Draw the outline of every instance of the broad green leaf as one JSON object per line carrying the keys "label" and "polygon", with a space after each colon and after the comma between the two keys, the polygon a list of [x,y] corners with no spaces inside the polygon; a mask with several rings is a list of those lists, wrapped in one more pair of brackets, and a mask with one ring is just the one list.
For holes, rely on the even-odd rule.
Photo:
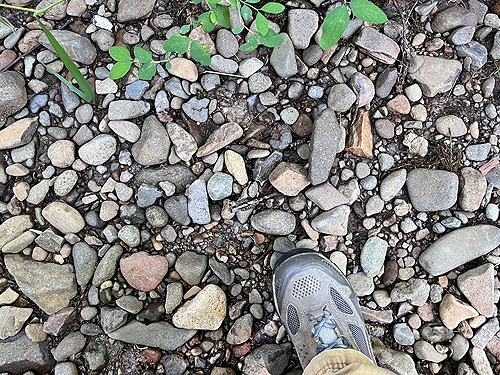
{"label": "broad green leaf", "polygon": [[384,23],[388,21],[387,15],[377,6],[371,2],[367,0],[354,0],[350,3],[350,7],[354,15],[358,18],[364,21],[376,24],[380,24]]}
{"label": "broad green leaf", "polygon": [[167,62],[166,65],[166,69],[168,70],[172,69],[172,66],[170,62]]}
{"label": "broad green leaf", "polygon": [[133,62],[118,62],[113,65],[113,66],[109,74],[109,78],[113,80],[115,80],[123,77],[130,70],[132,63]]}
{"label": "broad green leaf", "polygon": [[230,4],[233,9],[238,10],[240,6],[241,2],[240,4],[239,0],[230,0]]}
{"label": "broad green leaf", "polygon": [[48,66],[47,69],[66,85],[70,90],[74,92],[87,102],[90,102],[94,99],[95,95],[90,85],[81,73],[76,65],[52,34],[38,18],[36,18],[43,32],[56,53],[62,61],[64,65],[79,85],[80,89],[76,87],[70,82],[50,68]]}
{"label": "broad green leaf", "polygon": [[269,25],[268,21],[261,12],[257,12],[256,21],[256,27],[258,32],[263,35],[267,35],[269,29]]}
{"label": "broad green leaf", "polygon": [[149,51],[143,48],[139,47],[134,47],[134,54],[135,58],[137,58],[140,63],[148,63],[152,61],[152,55],[151,51]]}
{"label": "broad green leaf", "polygon": [[150,80],[155,76],[156,72],[156,64],[150,63],[146,63],[148,64],[143,64],[140,68],[138,72],[138,78],[142,80]]}
{"label": "broad green leaf", "polygon": [[231,26],[229,8],[226,6],[219,6],[215,9],[216,23],[225,28],[230,28]]}
{"label": "broad green leaf", "polygon": [[180,34],[185,34],[189,32],[190,31],[191,25],[183,25],[180,29]]}
{"label": "broad green leaf", "polygon": [[197,5],[195,4],[199,4],[204,0],[192,0],[191,3]]}
{"label": "broad green leaf", "polygon": [[190,52],[193,59],[203,65],[206,66],[210,65],[211,61],[211,57],[208,51],[209,50],[208,46],[203,45],[205,46],[200,45],[198,41],[194,40],[193,40],[191,44]]}
{"label": "broad green leaf", "polygon": [[174,35],[164,42],[163,46],[166,51],[169,52],[176,52],[179,54],[183,54],[187,52],[189,44],[189,38],[185,36],[183,36],[179,34],[174,34]]}
{"label": "broad green leaf", "polygon": [[243,27],[234,27],[236,28],[232,28],[232,30],[233,34],[237,35],[241,33],[244,29]]}
{"label": "broad green leaf", "polygon": [[240,46],[240,50],[246,52],[251,51],[257,48],[258,44],[258,41],[256,37],[252,35],[252,37],[251,35],[246,43]]}
{"label": "broad green leaf", "polygon": [[333,46],[338,42],[345,31],[348,25],[349,21],[349,15],[347,7],[344,5],[342,5],[336,8],[335,8],[326,16],[322,26],[322,34],[320,42],[320,47],[326,50],[329,49]]}
{"label": "broad green leaf", "polygon": [[247,0],[246,2],[251,4],[255,4],[260,2],[260,0]]}
{"label": "broad green leaf", "polygon": [[273,14],[277,14],[281,13],[285,10],[285,6],[282,4],[274,2],[268,2],[270,3],[266,3],[260,10],[267,13]]}
{"label": "broad green leaf", "polygon": [[212,10],[210,13],[210,21],[215,24],[216,22],[216,16],[214,12]]}
{"label": "broad green leaf", "polygon": [[109,53],[112,58],[116,61],[120,61],[122,62],[129,61],[133,60],[128,49],[124,47],[118,46],[114,46],[109,49]]}
{"label": "broad green leaf", "polygon": [[198,21],[201,22],[203,30],[208,33],[209,33],[214,30],[215,24],[210,19],[210,12],[204,12],[206,13],[202,13],[198,18]]}
{"label": "broad green leaf", "polygon": [[247,5],[243,5],[243,7],[241,9],[241,15],[244,20],[247,20],[251,18],[252,16],[252,10]]}
{"label": "broad green leaf", "polygon": [[214,7],[222,1],[220,0],[206,0],[209,5],[211,8]]}
{"label": "broad green leaf", "polygon": [[269,48],[276,47],[280,46],[283,42],[283,37],[279,34],[277,34],[274,30],[270,29],[269,28],[267,35],[258,35],[258,40],[259,38],[260,43]]}

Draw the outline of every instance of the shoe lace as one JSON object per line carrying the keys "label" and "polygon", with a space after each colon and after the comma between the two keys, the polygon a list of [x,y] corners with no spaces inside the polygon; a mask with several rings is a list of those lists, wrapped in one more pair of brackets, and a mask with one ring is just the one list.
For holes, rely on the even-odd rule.
{"label": "shoe lace", "polygon": [[346,349],[350,346],[346,338],[338,333],[337,325],[331,316],[331,313],[325,308],[320,316],[310,316],[310,322],[315,321],[315,323],[311,330],[313,335],[313,338],[320,344],[317,350],[317,354],[329,349],[339,348]]}

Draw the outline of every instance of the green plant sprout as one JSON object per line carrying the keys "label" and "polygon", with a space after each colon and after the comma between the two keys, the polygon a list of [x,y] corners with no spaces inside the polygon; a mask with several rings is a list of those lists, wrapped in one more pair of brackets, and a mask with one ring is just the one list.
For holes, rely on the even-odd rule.
{"label": "green plant sprout", "polygon": [[[94,99],[95,95],[90,85],[81,73],[76,65],[53,35],[40,20],[39,16],[59,4],[67,0],[57,0],[56,2],[44,8],[39,10],[5,4],[0,4],[0,7],[24,11],[33,13],[39,24],[43,32],[47,37],[49,42],[69,72],[78,84],[79,89],[70,82],[45,64],[41,63],[49,72],[53,74],[72,91],[89,103]],[[2,17],[1,22],[9,27],[10,22],[6,18]]]}
{"label": "green plant sprout", "polygon": [[325,18],[321,27],[322,29],[322,34],[320,40],[320,47],[325,50],[327,50],[336,45],[349,25],[350,18],[347,4],[354,16],[364,21],[376,24],[384,24],[388,19],[385,13],[377,6],[368,0],[354,0],[348,3],[346,1],[341,5],[333,9]]}

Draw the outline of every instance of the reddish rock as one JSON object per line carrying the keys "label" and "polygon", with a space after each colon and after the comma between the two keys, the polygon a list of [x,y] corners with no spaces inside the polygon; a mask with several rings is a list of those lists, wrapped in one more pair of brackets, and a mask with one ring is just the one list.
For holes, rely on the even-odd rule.
{"label": "reddish rock", "polygon": [[368,111],[364,111],[357,121],[352,127],[349,139],[346,146],[345,150],[359,157],[372,159],[374,157],[373,152],[373,136],[371,128],[371,124]]}
{"label": "reddish rock", "polygon": [[209,136],[204,145],[199,148],[197,154],[198,157],[202,157],[213,153],[217,151],[231,143],[239,138],[243,135],[243,130],[237,123],[233,122],[229,122],[222,125]]}
{"label": "reddish rock", "polygon": [[48,334],[52,335],[57,336],[65,331],[68,325],[73,322],[76,317],[77,313],[74,307],[67,307],[49,316],[47,320],[43,325],[43,331]]}
{"label": "reddish rock", "polygon": [[139,290],[147,292],[155,289],[162,280],[168,271],[168,263],[165,257],[158,255],[150,255],[147,253],[142,251],[131,255],[120,260],[120,269],[123,276],[132,287]]}
{"label": "reddish rock", "polygon": [[357,106],[362,107],[370,103],[375,95],[375,88],[373,83],[368,77],[361,73],[357,72],[351,76],[350,82],[351,86],[354,90],[357,95]]}
{"label": "reddish rock", "polygon": [[400,48],[394,40],[371,27],[364,27],[355,39],[355,44],[361,48],[362,50],[375,59],[389,65],[395,63],[396,60],[400,52]]}
{"label": "reddish rock", "polygon": [[390,113],[402,114],[403,115],[409,114],[411,110],[411,106],[408,99],[404,95],[400,94],[399,94],[388,102],[387,104],[387,108]]}
{"label": "reddish rock", "polygon": [[304,188],[310,184],[307,178],[307,171],[299,165],[294,163],[282,162],[271,172],[269,179],[270,183],[280,192],[285,195],[294,196],[298,195]]}
{"label": "reddish rock", "polygon": [[487,317],[492,317],[496,314],[495,299],[494,295],[496,271],[491,263],[486,264],[470,270],[460,275],[457,280],[458,287],[474,308],[481,314]]}
{"label": "reddish rock", "polygon": [[379,119],[375,121],[375,129],[378,135],[382,138],[388,139],[392,139],[394,137],[395,133],[395,125],[392,121],[385,119]]}
{"label": "reddish rock", "polygon": [[465,211],[471,212],[479,209],[482,200],[486,192],[487,186],[487,181],[485,176],[479,171],[471,167],[465,167],[460,170],[460,192],[458,202],[461,208]]}
{"label": "reddish rock", "polygon": [[0,71],[16,59],[17,55],[14,51],[10,50],[4,50],[0,55]]}
{"label": "reddish rock", "polygon": [[232,347],[232,351],[235,357],[239,358],[247,354],[251,349],[251,343],[247,342],[247,343],[237,346],[234,346]]}

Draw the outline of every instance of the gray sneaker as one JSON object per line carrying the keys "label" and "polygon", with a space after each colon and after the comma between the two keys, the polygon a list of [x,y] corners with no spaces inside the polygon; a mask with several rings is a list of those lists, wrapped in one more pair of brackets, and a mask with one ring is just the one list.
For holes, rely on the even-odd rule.
{"label": "gray sneaker", "polygon": [[282,321],[296,349],[298,357],[303,368],[307,366],[314,356],[327,349],[340,348],[349,348],[357,350],[363,353],[376,364],[370,341],[359,306],[357,297],[342,272],[329,260],[321,254],[309,250],[297,249],[288,253],[278,260],[273,277],[274,301]]}

